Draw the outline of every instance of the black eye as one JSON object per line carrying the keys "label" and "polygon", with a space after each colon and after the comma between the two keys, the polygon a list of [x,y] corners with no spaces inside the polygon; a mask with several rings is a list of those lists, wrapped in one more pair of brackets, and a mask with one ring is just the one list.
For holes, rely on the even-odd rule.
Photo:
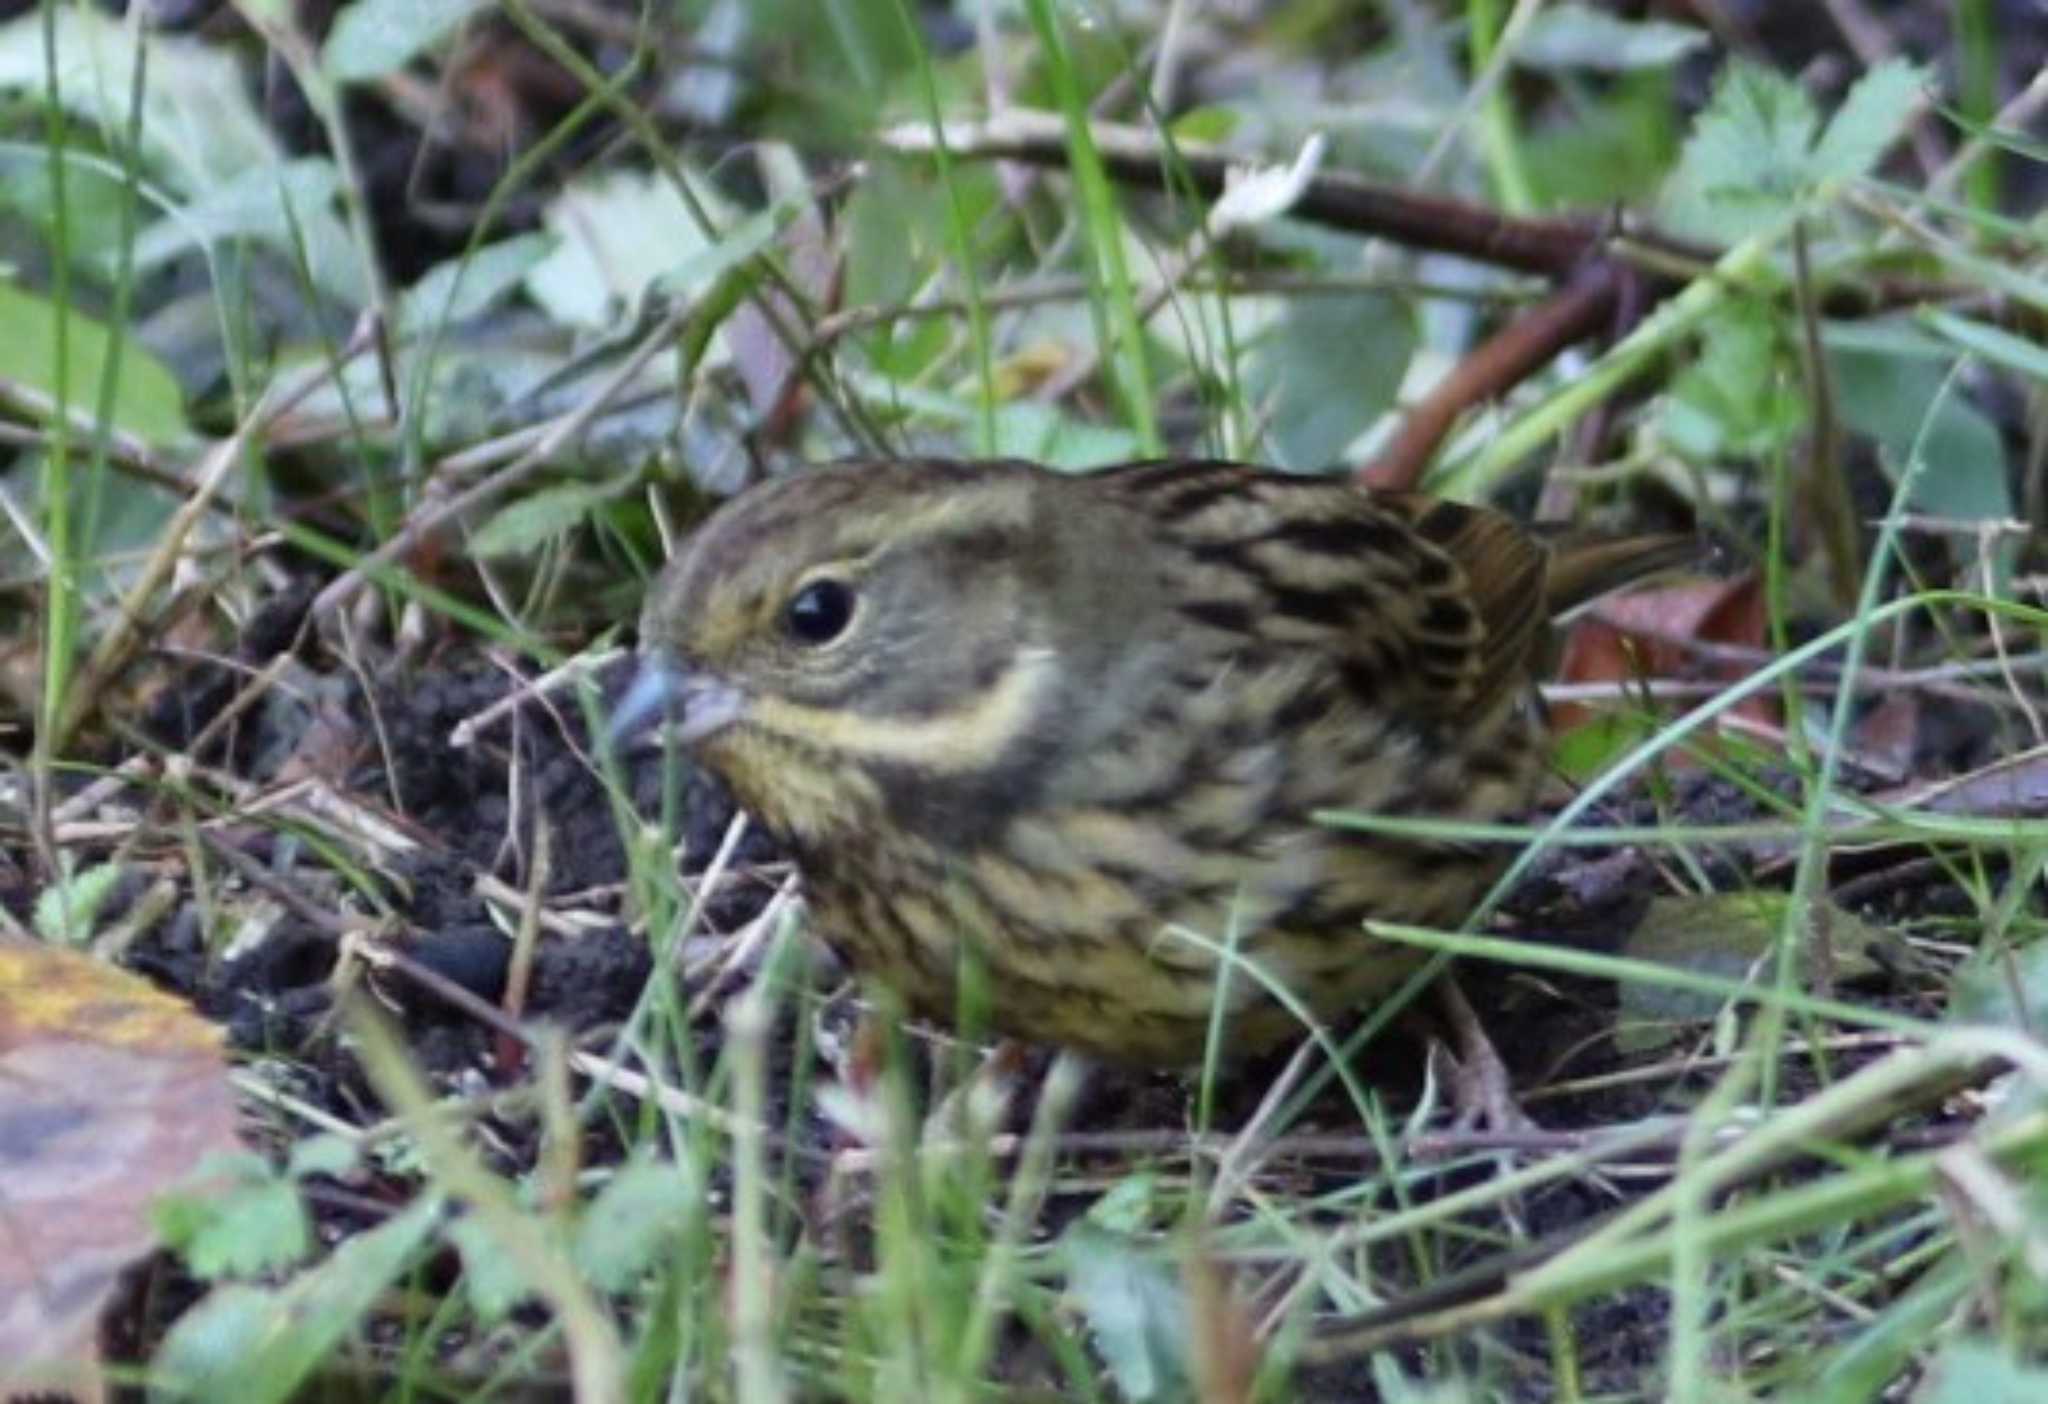
{"label": "black eye", "polygon": [[839,636],[847,626],[854,610],[854,594],[849,586],[837,580],[819,579],[806,584],[790,601],[784,613],[784,628],[793,639],[804,644],[821,645]]}

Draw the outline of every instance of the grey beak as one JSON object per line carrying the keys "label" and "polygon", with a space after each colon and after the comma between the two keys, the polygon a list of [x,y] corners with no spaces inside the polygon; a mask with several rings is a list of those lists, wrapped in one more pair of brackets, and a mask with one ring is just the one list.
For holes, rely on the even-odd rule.
{"label": "grey beak", "polygon": [[613,712],[607,738],[617,746],[667,722],[674,739],[687,746],[737,721],[744,709],[746,697],[737,687],[714,675],[683,668],[654,654],[643,655],[637,674]]}

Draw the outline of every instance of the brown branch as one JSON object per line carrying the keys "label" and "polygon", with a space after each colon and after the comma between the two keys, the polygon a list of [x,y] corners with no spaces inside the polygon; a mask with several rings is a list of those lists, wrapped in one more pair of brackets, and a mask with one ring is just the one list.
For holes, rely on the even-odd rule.
{"label": "brown branch", "polygon": [[1405,490],[1415,486],[1436,450],[1457,420],[1472,406],[1502,396],[1571,343],[1608,327],[1629,274],[1619,263],[1604,261],[1589,265],[1558,294],[1510,323],[1465,357],[1408,411],[1393,440],[1377,458],[1359,469],[1358,479],[1372,486]]}
{"label": "brown branch", "polygon": [[[1568,275],[1604,246],[1617,229],[1605,218],[1516,218],[1472,202],[1408,190],[1342,173],[1318,172],[1310,177],[1289,216],[1350,232],[1387,238],[1408,247],[1461,256],[1499,267],[1556,277]],[[1202,144],[1176,143],[1169,148],[1152,129],[1097,121],[1089,130],[1106,169],[1126,185],[1172,192],[1186,190],[1212,200],[1224,191],[1231,171],[1249,164],[1246,158]],[[1057,115],[1013,109],[981,122],[948,123],[937,135],[928,123],[904,124],[880,134],[884,148],[902,154],[929,155],[942,140],[951,155],[968,158],[1009,160],[1062,168],[1069,160],[1064,127]],[[1631,229],[1631,240],[1689,262],[1710,263],[1716,250],[1650,231]]]}

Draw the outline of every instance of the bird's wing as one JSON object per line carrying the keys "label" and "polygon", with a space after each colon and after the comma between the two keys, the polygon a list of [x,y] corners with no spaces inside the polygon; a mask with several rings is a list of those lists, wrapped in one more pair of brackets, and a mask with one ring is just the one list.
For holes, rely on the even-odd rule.
{"label": "bird's wing", "polygon": [[1498,512],[1414,496],[1368,492],[1341,478],[1288,476],[1224,463],[1137,464],[1111,475],[1112,489],[1136,500],[1181,561],[1171,593],[1181,614],[1196,625],[1241,636],[1251,646],[1320,650],[1332,661],[1346,687],[1361,703],[1404,711],[1433,722],[1455,724],[1487,715],[1528,683],[1546,620],[1544,547]]}

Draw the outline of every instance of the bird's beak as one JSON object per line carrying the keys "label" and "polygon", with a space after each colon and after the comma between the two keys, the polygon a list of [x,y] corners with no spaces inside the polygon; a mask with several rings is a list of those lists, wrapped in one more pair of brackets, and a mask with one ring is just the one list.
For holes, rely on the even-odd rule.
{"label": "bird's beak", "polygon": [[703,739],[737,721],[745,708],[745,694],[736,686],[712,674],[684,667],[652,653],[643,656],[637,673],[613,713],[608,735],[615,745],[669,722],[668,732],[678,743],[688,745]]}

